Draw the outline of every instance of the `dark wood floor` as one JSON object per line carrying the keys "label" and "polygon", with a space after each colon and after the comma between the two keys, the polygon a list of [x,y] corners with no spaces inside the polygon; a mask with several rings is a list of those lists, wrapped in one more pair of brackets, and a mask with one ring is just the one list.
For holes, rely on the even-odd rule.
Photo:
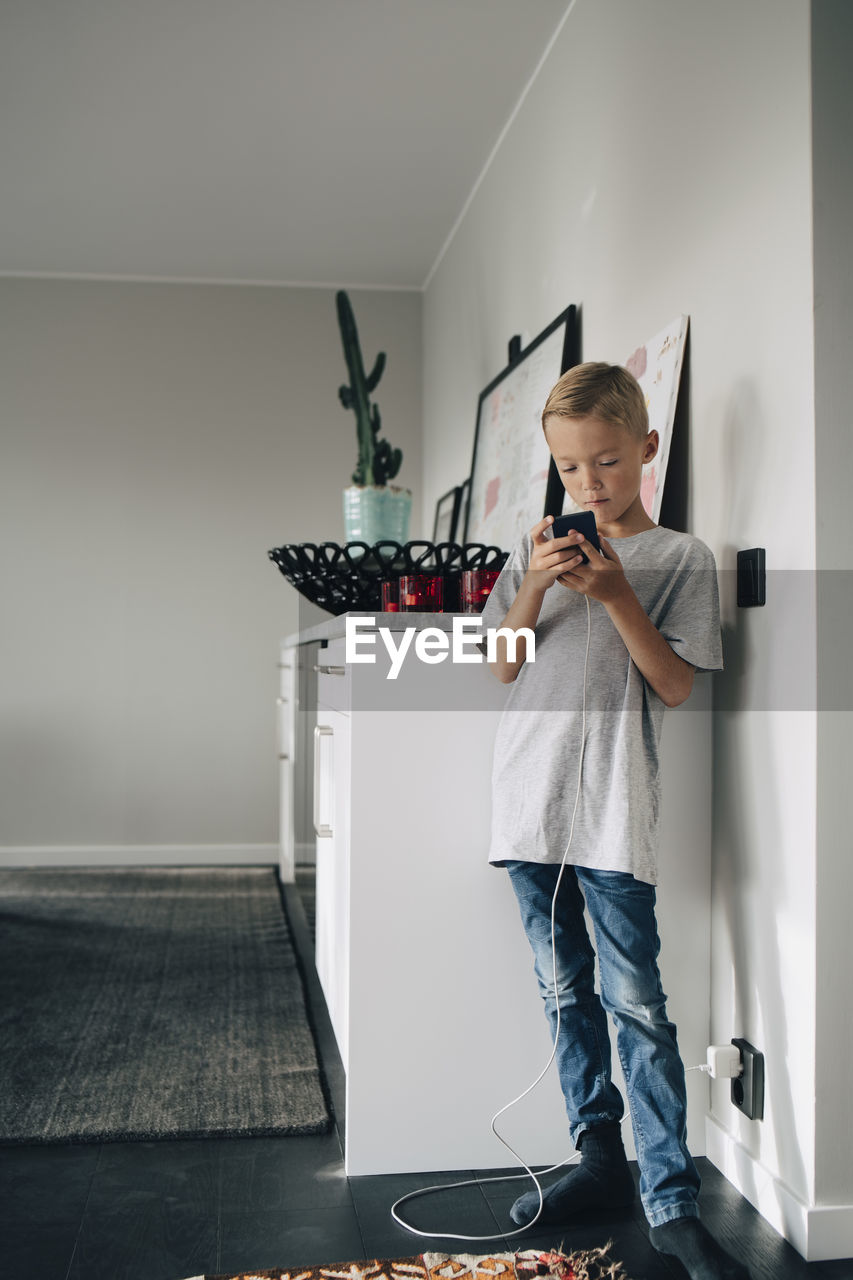
{"label": "dark wood floor", "polygon": [[[512,1227],[506,1210],[522,1184],[489,1184],[481,1170],[475,1187],[446,1191],[410,1206],[411,1215],[421,1228],[497,1236],[481,1245],[464,1245],[438,1237],[425,1241],[400,1229],[390,1217],[390,1206],[399,1196],[428,1182],[452,1183],[465,1175],[455,1174],[345,1178],[339,1123],[332,1132],[321,1137],[0,1148],[0,1280],[179,1280],[201,1274],[415,1254],[426,1248],[475,1252],[540,1246],[591,1247],[611,1240],[613,1256],[622,1259],[632,1280],[672,1280],[685,1275],[680,1266],[652,1251],[641,1209],[603,1217],[560,1231],[533,1232],[505,1244],[500,1233]],[[704,1222],[726,1247],[748,1263],[754,1280],[853,1280],[853,1260],[806,1264],[755,1212],[705,1159],[698,1161],[704,1182],[700,1200]],[[310,928],[297,890],[286,890],[286,904],[305,966],[305,980],[332,1097],[340,1100],[343,1080],[310,961]]]}

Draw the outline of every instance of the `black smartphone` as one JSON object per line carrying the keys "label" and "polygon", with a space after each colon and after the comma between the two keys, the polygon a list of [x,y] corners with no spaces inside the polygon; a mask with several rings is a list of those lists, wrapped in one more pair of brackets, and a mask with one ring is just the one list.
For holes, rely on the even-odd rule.
{"label": "black smartphone", "polygon": [[[572,530],[581,532],[586,540],[600,553],[601,549],[594,514],[591,510],[578,513],[556,516],[551,527],[553,537],[560,538],[567,536]],[[589,563],[589,559],[582,550],[578,550],[584,563]]]}

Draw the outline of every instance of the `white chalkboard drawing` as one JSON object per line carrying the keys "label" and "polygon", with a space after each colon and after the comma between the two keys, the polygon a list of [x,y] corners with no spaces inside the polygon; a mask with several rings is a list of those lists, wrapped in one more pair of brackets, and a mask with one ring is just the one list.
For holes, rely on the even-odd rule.
{"label": "white chalkboard drawing", "polygon": [[644,467],[641,494],[644,507],[653,521],[659,520],[667,467],[669,459],[676,405],[688,326],[688,317],[682,314],[652,339],[634,352],[625,362],[625,366],[637,379],[643,391],[648,411],[650,428],[659,431],[660,443],[656,457]]}
{"label": "white chalkboard drawing", "polygon": [[577,362],[578,342],[576,308],[572,306],[562,313],[507,366],[480,394],[464,536],[464,542],[478,542],[511,550],[523,533],[544,516],[548,497],[553,498],[554,484],[561,489],[541,425],[541,414],[549,392],[562,373]]}

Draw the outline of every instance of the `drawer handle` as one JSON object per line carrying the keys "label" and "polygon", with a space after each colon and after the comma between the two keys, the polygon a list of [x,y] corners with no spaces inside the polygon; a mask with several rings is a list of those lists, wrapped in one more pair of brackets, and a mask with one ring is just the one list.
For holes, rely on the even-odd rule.
{"label": "drawer handle", "polygon": [[281,761],[289,761],[290,757],[288,754],[279,753],[278,758]]}
{"label": "drawer handle", "polygon": [[319,724],[314,726],[314,756],[313,801],[314,812],[313,817],[314,830],[317,837],[325,838],[333,835],[332,826],[321,822],[320,805],[320,759],[321,751],[320,742],[322,737],[333,735],[333,727]]}
{"label": "drawer handle", "polygon": [[313,670],[318,673],[328,675],[342,676],[346,674],[346,667],[342,666],[319,664],[315,664]]}

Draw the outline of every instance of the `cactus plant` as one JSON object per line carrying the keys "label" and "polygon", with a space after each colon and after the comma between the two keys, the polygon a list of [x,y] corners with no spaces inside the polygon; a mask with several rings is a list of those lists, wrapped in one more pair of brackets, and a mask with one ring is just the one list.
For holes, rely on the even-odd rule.
{"label": "cactus plant", "polygon": [[347,293],[341,289],[336,296],[338,319],[350,381],[339,388],[339,397],[344,408],[353,410],[356,416],[358,441],[358,464],[351,478],[355,485],[383,486],[398,473],[402,460],[402,450],[391,448],[387,439],[379,439],[380,421],[378,406],[371,404],[370,395],[375,389],[384,371],[386,357],[384,352],[379,353],[370,374],[366,376],[354,315]]}

